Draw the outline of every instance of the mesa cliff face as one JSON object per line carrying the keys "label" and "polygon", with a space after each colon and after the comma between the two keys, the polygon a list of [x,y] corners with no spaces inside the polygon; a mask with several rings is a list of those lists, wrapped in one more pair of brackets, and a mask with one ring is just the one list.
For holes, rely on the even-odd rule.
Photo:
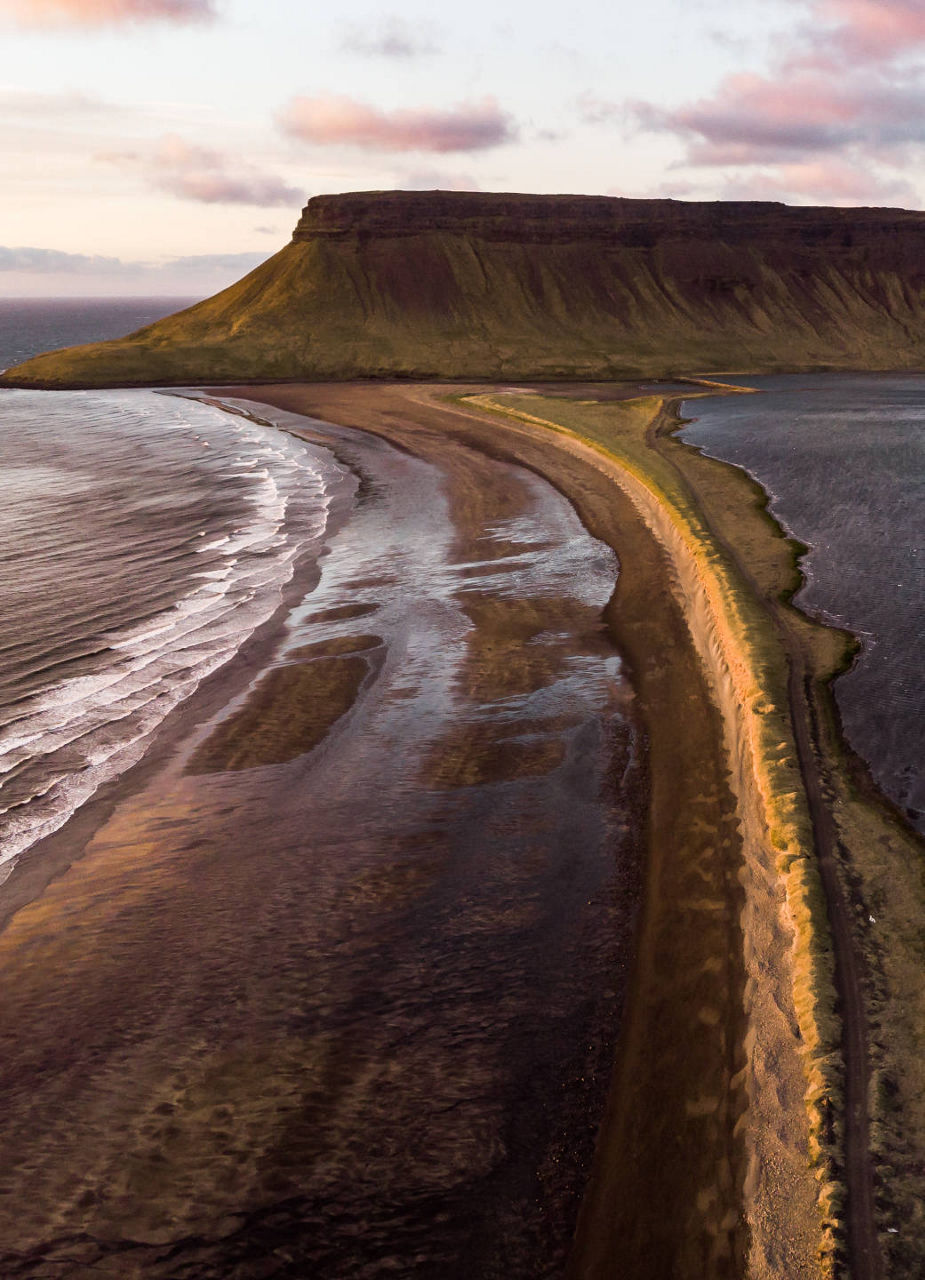
{"label": "mesa cliff face", "polygon": [[793,208],[773,203],[697,203],[593,197],[431,192],[375,192],[316,197],[308,203],[289,245],[230,289],[123,339],[41,355],[9,371],[1,381],[20,386],[80,386],[370,377],[425,377],[474,380],[522,378],[618,378],[729,370],[760,372],[837,368],[872,369],[925,368],[925,212],[876,209]]}

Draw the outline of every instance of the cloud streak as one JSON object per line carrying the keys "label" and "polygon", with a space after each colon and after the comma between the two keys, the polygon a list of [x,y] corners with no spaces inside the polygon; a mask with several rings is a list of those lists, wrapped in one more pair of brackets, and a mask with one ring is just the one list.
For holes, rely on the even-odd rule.
{"label": "cloud streak", "polygon": [[279,114],[278,123],[283,132],[302,141],[322,145],[346,145],[388,152],[471,152],[488,149],[515,140],[517,131],[513,121],[492,98],[461,104],[449,110],[429,109],[403,109],[387,112],[345,96],[323,95],[314,97],[297,97]]}
{"label": "cloud streak", "polygon": [[5,290],[18,290],[35,297],[76,296],[205,296],[230,285],[266,260],[267,252],[204,254],[174,257],[160,262],[130,260],[99,255],[87,255],[31,246],[21,247],[0,246],[0,280]]}
{"label": "cloud streak", "polygon": [[35,274],[44,274],[54,272],[64,272],[76,274],[98,271],[109,273],[121,270],[124,264],[117,258],[95,255],[85,255],[32,247],[12,247],[0,246],[0,272],[14,271]]}
{"label": "cloud streak", "polygon": [[7,14],[22,25],[34,27],[73,26],[91,27],[149,21],[165,21],[189,23],[213,20],[217,15],[215,0],[0,0],[0,14]]}
{"label": "cloud streak", "polygon": [[72,120],[75,116],[112,118],[117,115],[123,117],[135,109],[128,107],[116,107],[110,103],[75,90],[52,93],[4,88],[0,90],[0,117],[22,120],[67,119]]}
{"label": "cloud streak", "polygon": [[745,177],[731,180],[723,192],[723,198],[737,200],[780,200],[797,190],[802,195],[827,204],[860,205],[873,199],[882,204],[915,201],[915,192],[908,183],[900,179],[880,180],[872,176],[869,167],[859,167],[835,158],[784,163],[771,170],[754,170]]}
{"label": "cloud streak", "polygon": [[895,85],[876,80],[864,82],[837,79],[819,72],[800,71],[780,80],[756,74],[733,75],[723,81],[714,96],[671,112],[645,103],[630,104],[631,112],[645,129],[673,132],[689,141],[688,162],[697,165],[736,164],[783,160],[795,154],[840,152],[854,145],[885,151],[904,144],[925,142],[925,83],[918,79]]}
{"label": "cloud streak", "polygon": [[211,204],[237,204],[264,207],[292,207],[304,204],[304,192],[244,162],[232,162],[221,152],[192,144],[177,135],[165,135],[151,152],[130,151],[104,154],[98,158],[126,168],[139,170],[152,187],[182,199]]}
{"label": "cloud streak", "polygon": [[823,27],[802,31],[822,65],[833,66],[846,63],[861,65],[890,62],[904,55],[925,41],[925,7],[920,0],[816,0],[812,7],[813,16],[822,22]]}
{"label": "cloud streak", "polygon": [[108,274],[154,272],[177,268],[200,271],[249,271],[267,259],[265,253],[213,254],[174,257],[162,263],[128,260],[101,255],[87,255],[31,246],[9,247],[0,245],[0,272],[16,271],[35,274],[64,273],[80,275],[100,272]]}

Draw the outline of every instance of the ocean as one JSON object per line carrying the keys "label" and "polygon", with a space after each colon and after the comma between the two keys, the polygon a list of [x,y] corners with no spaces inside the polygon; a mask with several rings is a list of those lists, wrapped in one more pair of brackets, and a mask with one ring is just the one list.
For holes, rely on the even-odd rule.
{"label": "ocean", "polygon": [[[205,402],[151,391],[55,392],[0,390],[0,579],[4,604],[0,616],[0,881],[26,849],[61,826],[100,786],[136,763],[161,721],[276,611],[299,558],[319,547],[326,528],[331,490],[343,476],[330,454],[243,416],[233,416]],[[169,300],[89,302],[81,324],[81,304],[70,300],[60,306],[31,302],[0,305],[0,367],[58,342],[113,336],[170,308]]]}
{"label": "ocean", "polygon": [[820,374],[747,378],[762,394],[684,401],[682,413],[695,421],[682,432],[682,439],[750,472],[770,495],[771,511],[784,527],[810,548],[801,564],[807,581],[796,598],[800,608],[857,634],[862,646],[853,668],[835,682],[834,691],[847,739],[869,766],[876,781],[921,831],[925,831],[925,694],[920,670],[925,614],[925,375]]}
{"label": "ocean", "polygon": [[122,298],[0,299],[0,371],[43,351],[123,336],[192,304],[196,299],[185,297],[169,298]]}

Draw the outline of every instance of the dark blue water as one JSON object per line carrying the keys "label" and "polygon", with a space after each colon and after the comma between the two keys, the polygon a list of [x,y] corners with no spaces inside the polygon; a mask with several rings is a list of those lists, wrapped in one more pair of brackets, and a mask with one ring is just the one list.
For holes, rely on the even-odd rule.
{"label": "dark blue water", "polygon": [[836,682],[835,691],[846,734],[854,749],[868,762],[879,785],[925,831],[925,699],[921,672],[925,605],[925,375],[863,375],[831,374],[748,378],[762,394],[685,401],[683,414],[697,420],[683,431],[683,439],[752,473],[771,495],[771,510],[787,529],[811,548],[802,565],[808,581],[797,598],[801,607],[852,630],[864,644],[855,668]]}
{"label": "dark blue water", "polygon": [[0,299],[0,371],[34,355],[63,347],[121,337],[192,304],[196,299],[186,298],[45,299]]}

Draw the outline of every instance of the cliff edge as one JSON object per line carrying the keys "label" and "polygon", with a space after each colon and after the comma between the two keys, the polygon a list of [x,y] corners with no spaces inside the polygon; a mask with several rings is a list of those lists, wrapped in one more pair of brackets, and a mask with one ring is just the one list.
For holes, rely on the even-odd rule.
{"label": "cliff edge", "polygon": [[925,369],[925,212],[882,209],[799,208],[760,202],[690,202],[571,196],[537,196],[438,191],[353,193],[311,199],[286,247],[228,290],[121,339],[41,355],[7,371],[0,383],[45,387],[402,377],[472,380],[659,377],[714,370]]}

